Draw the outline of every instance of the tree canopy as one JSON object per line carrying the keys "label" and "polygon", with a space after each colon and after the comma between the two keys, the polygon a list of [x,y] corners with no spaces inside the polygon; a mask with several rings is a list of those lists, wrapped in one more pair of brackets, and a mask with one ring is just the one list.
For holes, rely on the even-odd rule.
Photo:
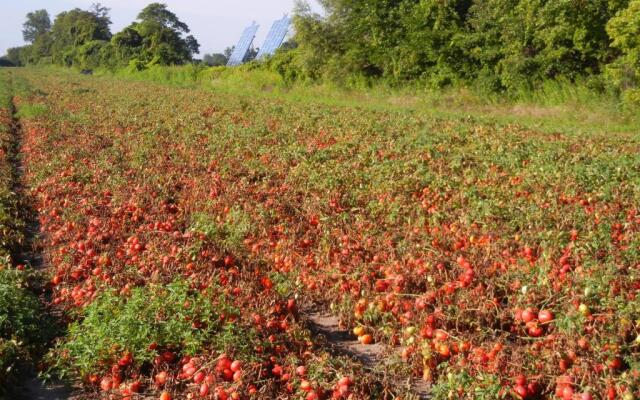
{"label": "tree canopy", "polygon": [[187,35],[190,31],[188,25],[180,20],[165,4],[157,3],[149,4],[139,13],[135,22],[114,35],[110,31],[111,21],[108,8],[96,2],[87,11],[77,8],[57,14],[52,25],[46,10],[40,10],[29,13],[24,26],[24,39],[32,44],[9,50],[6,59],[15,65],[50,63],[65,66],[76,66],[80,68],[117,68],[132,65],[136,68],[144,68],[151,65],[171,65],[191,62],[199,50],[199,44],[192,35]]}
{"label": "tree canopy", "polygon": [[638,0],[595,0],[589,1],[517,0],[319,0],[325,11],[322,15],[312,12],[308,4],[298,1],[294,13],[295,34],[294,39],[298,46],[288,55],[281,55],[299,78],[365,81],[382,80],[392,84],[417,82],[430,86],[441,86],[459,82],[480,86],[492,91],[516,91],[522,88],[530,88],[552,78],[571,81],[609,76],[602,73],[612,64],[621,63],[630,70],[637,71],[638,25],[640,18]]}
{"label": "tree canopy", "polygon": [[225,54],[219,53],[215,53],[211,54],[205,54],[203,57],[203,63],[209,66],[223,66],[227,64],[228,58]]}
{"label": "tree canopy", "polygon": [[118,47],[129,45],[136,55],[136,62],[140,62],[148,65],[153,64],[180,64],[191,61],[194,54],[199,53],[199,43],[192,35],[182,36],[190,32],[188,26],[177,18],[175,14],[168,10],[166,4],[152,3],[143,9],[137,16],[138,21],[133,23],[123,31],[123,35],[117,39]]}
{"label": "tree canopy", "polygon": [[27,20],[23,25],[23,37],[25,41],[33,43],[38,36],[45,34],[50,31],[51,27],[51,21],[48,13],[45,9],[41,9],[33,12],[29,12],[26,16]]}

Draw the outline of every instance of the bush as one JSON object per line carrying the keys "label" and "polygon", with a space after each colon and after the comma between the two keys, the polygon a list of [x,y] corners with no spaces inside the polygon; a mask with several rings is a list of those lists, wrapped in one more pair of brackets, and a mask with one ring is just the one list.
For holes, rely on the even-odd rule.
{"label": "bush", "polygon": [[628,91],[622,95],[624,106],[628,108],[637,108],[640,104],[640,96],[637,88],[640,88],[640,0],[632,0],[626,10],[619,13],[607,23],[607,31],[612,40],[611,46],[616,48],[621,51],[622,56],[613,63],[607,67],[607,75],[612,85],[622,92]]}
{"label": "bush", "polygon": [[42,327],[46,326],[39,301],[26,287],[26,279],[23,272],[0,267],[0,289],[0,383],[6,382],[12,370],[22,361],[28,360],[34,352],[38,350],[41,344],[47,341],[47,331]]}
{"label": "bush", "polygon": [[139,368],[151,362],[157,354],[155,349],[170,349],[188,355],[193,355],[203,350],[206,344],[212,344],[214,348],[225,350],[230,343],[239,348],[253,336],[232,324],[222,325],[220,315],[238,314],[236,310],[230,308],[223,295],[216,297],[190,290],[186,283],[177,281],[168,285],[154,285],[132,289],[129,297],[122,296],[114,291],[106,291],[84,310],[83,319],[70,325],[67,337],[49,354],[54,361],[54,369],[62,376],[78,374],[82,376],[107,369],[126,352],[132,353],[134,367]]}
{"label": "bush", "polygon": [[209,214],[205,213],[194,213],[191,229],[195,232],[201,233],[208,237],[208,239],[219,245],[226,251],[237,253],[241,253],[244,248],[244,239],[253,231],[253,225],[250,216],[240,208],[234,207],[230,211],[222,221],[213,220]]}

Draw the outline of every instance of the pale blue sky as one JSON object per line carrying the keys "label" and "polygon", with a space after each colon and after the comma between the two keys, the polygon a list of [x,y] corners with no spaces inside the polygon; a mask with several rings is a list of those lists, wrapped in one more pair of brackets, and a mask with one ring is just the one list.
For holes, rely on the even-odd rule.
{"label": "pale blue sky", "polygon": [[[280,18],[286,13],[290,13],[295,0],[156,0],[168,5],[170,10],[177,14],[180,19],[189,25],[191,32],[201,44],[200,53],[220,52],[226,47],[235,44],[244,28],[254,20],[260,25],[254,45],[261,46],[273,21]],[[88,9],[96,0],[0,0],[0,55],[5,54],[7,48],[23,45],[22,34],[22,25],[28,12],[43,8],[48,10],[52,21],[58,13],[75,8]],[[117,32],[134,20],[139,11],[154,0],[101,0],[104,6],[111,8],[112,32]],[[309,2],[317,9],[319,8],[313,0]]]}

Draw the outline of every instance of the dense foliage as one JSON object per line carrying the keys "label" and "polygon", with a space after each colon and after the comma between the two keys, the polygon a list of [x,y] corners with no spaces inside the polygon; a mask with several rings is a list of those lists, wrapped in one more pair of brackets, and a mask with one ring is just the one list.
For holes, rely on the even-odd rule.
{"label": "dense foliage", "polygon": [[640,106],[640,0],[632,0],[627,9],[620,13],[610,20],[607,26],[607,30],[613,41],[612,46],[620,50],[622,56],[610,65],[608,72],[617,88],[627,89],[624,95],[628,103]]}
{"label": "dense foliage", "polygon": [[137,16],[138,20],[113,36],[110,29],[109,9],[95,3],[90,10],[73,9],[58,14],[51,26],[46,9],[27,14],[24,33],[25,40],[32,43],[24,47],[9,49],[7,59],[15,65],[40,64],[52,64],[64,66],[73,66],[84,69],[107,68],[113,69],[129,66],[139,69],[152,65],[172,65],[190,62],[199,49],[199,45],[193,36],[183,36],[189,32],[188,26],[183,22],[163,4],[153,3],[145,7]]}
{"label": "dense foliage", "polygon": [[[380,82],[391,85],[412,85],[434,87],[453,85],[472,86],[481,91],[513,94],[532,90],[549,80],[580,83],[597,92],[623,96],[628,105],[640,104],[638,21],[639,0],[552,1],[548,0],[322,0],[323,14],[314,13],[306,2],[299,1],[295,8],[295,36],[266,67],[281,73],[286,80],[327,80],[350,86],[360,86]],[[124,67],[139,70],[155,65],[172,65],[193,62],[193,55],[198,53],[199,45],[185,24],[163,4],[153,2],[140,12],[138,20],[114,35],[109,32],[109,10],[97,3],[88,11],[77,9],[59,14],[51,26],[46,9],[28,13],[23,36],[31,45],[9,50],[4,63],[10,65],[49,63],[86,69],[107,68],[113,70]],[[204,65],[220,66],[225,64],[229,54],[204,54]],[[252,48],[244,62],[252,61],[257,51]]]}
{"label": "dense foliage", "polygon": [[[211,293],[201,294],[197,291],[191,291],[188,284],[184,282],[175,282],[166,286],[156,285],[132,289],[129,297],[123,297],[113,291],[105,292],[86,308],[82,321],[72,324],[66,337],[59,350],[65,357],[56,359],[57,367],[80,373],[84,377],[96,371],[105,364],[125,353],[130,354],[132,364],[139,367],[145,363],[151,363],[155,356],[154,346],[164,349],[180,349],[184,355],[195,356],[207,344],[213,343],[219,352],[245,348],[252,337],[251,333],[228,325],[225,330],[234,334],[225,336],[221,330],[220,315],[229,312],[238,313],[228,305],[224,295],[214,297]],[[201,330],[194,326],[194,321],[201,325]]]}
{"label": "dense foliage", "polygon": [[[637,40],[625,40],[637,36],[638,1],[617,0],[570,1],[524,0],[389,0],[372,1],[350,0],[323,0],[324,15],[315,14],[305,3],[298,3],[295,21],[297,49],[288,54],[279,54],[277,68],[290,78],[314,79],[325,78],[350,84],[359,84],[382,80],[393,85],[411,82],[436,87],[457,83],[474,85],[484,90],[513,92],[533,88],[546,80],[586,81],[596,90],[624,90],[639,85],[627,75],[637,69],[637,59],[632,55],[639,51]],[[602,74],[612,62],[616,67],[614,77]]]}

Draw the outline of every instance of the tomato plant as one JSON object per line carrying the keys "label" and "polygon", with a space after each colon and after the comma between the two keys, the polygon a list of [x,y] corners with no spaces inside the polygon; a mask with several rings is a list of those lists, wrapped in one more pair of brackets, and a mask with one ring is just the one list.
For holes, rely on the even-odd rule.
{"label": "tomato plant", "polygon": [[640,275],[640,144],[636,138],[619,135],[549,134],[513,125],[501,126],[469,119],[436,118],[406,111],[367,111],[266,99],[141,83],[79,77],[64,73],[36,73],[30,70],[17,72],[37,90],[19,98],[16,105],[45,104],[49,113],[23,117],[26,175],[44,233],[43,245],[51,267],[52,305],[63,311],[73,327],[52,354],[61,369],[81,377],[92,391],[124,393],[134,382],[146,393],[187,393],[204,397],[329,398],[396,396],[346,359],[328,355],[301,324],[304,304],[319,304],[334,312],[362,343],[396,347],[401,368],[390,368],[390,376],[429,381],[435,398],[565,398],[639,395],[638,335]]}

